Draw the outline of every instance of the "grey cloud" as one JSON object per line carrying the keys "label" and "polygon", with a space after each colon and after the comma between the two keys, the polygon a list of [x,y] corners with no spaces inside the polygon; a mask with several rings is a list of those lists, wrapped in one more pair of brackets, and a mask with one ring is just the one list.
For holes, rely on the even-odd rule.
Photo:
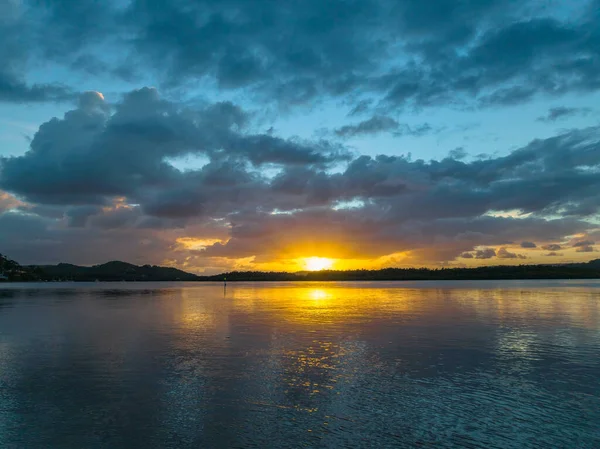
{"label": "grey cloud", "polygon": [[103,43],[118,31],[117,13],[118,2],[113,0],[101,2],[93,0],[80,0],[74,3],[67,0],[54,0],[50,2],[32,2],[36,7],[37,23],[31,18],[32,25],[42,25],[53,32],[44,33],[43,37],[35,41],[41,48],[45,56],[57,61],[71,61],[73,56],[84,54],[91,46]]}
{"label": "grey cloud", "polygon": [[228,160],[211,162],[199,170],[190,171],[183,174],[172,188],[164,189],[149,189],[138,194],[139,200],[145,213],[156,217],[179,219],[192,216],[215,217],[222,217],[232,212],[242,210],[246,208],[256,208],[260,204],[264,204],[268,201],[266,180],[257,173],[249,170],[245,163]]}
{"label": "grey cloud", "polygon": [[359,135],[363,135],[376,134],[396,130],[400,127],[400,124],[393,118],[385,116],[376,115],[367,120],[361,122],[355,125],[346,125],[334,131],[338,136],[345,137],[353,137]]}
{"label": "grey cloud", "polygon": [[462,147],[459,147],[452,150],[451,149],[448,155],[450,159],[459,160],[466,158],[468,154]]}
{"label": "grey cloud", "polygon": [[578,115],[585,115],[592,111],[588,108],[562,107],[555,107],[549,109],[548,113],[544,116],[538,118],[538,121],[547,122],[552,122],[556,121],[560,119],[566,118]]}
{"label": "grey cloud", "polygon": [[467,259],[471,259],[474,258],[473,254],[472,254],[468,252],[463,252],[459,257]]}
{"label": "grey cloud", "polygon": [[9,210],[18,208],[22,203],[18,199],[11,195],[7,193],[0,190],[0,214],[4,212]]}
{"label": "grey cloud", "polygon": [[476,259],[488,259],[492,258],[496,256],[496,251],[492,248],[486,248],[481,250],[477,250],[474,255],[475,260]]}
{"label": "grey cloud", "polygon": [[400,136],[407,135],[416,137],[420,137],[425,135],[431,133],[438,131],[433,128],[430,124],[426,123],[420,125],[414,126],[404,125],[400,126],[398,130],[394,132],[394,136]]}
{"label": "grey cloud", "polygon": [[194,215],[199,215],[203,213],[205,199],[199,194],[193,191],[180,190],[178,191],[169,191],[155,195],[148,200],[143,207],[145,213],[152,216],[159,217],[182,218]]}
{"label": "grey cloud", "polygon": [[63,102],[73,100],[77,96],[71,89],[66,86],[58,84],[37,84],[29,85],[24,81],[15,76],[0,70],[0,102],[17,103]]}
{"label": "grey cloud", "polygon": [[[375,26],[365,26],[365,19],[377,19],[383,12],[379,2],[363,0],[348,3],[337,1],[323,3],[311,0],[303,3],[285,5],[266,2],[252,3],[231,1],[222,3],[204,2],[181,4],[163,1],[155,2],[151,5],[140,1],[133,2],[126,14],[126,20],[131,30],[137,31],[136,49],[154,68],[164,54],[169,54],[169,74],[171,78],[203,75],[215,77],[222,86],[234,88],[278,80],[281,86],[304,78],[308,91],[321,82],[333,89],[342,84],[339,74],[348,73],[348,66],[365,69],[370,60],[369,52],[376,48],[371,40],[361,39],[365,32],[376,32]],[[351,35],[350,30],[357,31],[356,36]]]}
{"label": "grey cloud", "polygon": [[88,205],[83,206],[71,207],[64,212],[68,219],[68,226],[73,227],[85,227],[90,217],[101,213],[102,208],[98,206]]}
{"label": "grey cloud", "polygon": [[536,248],[537,246],[534,242],[524,241],[520,243],[521,248]]}
{"label": "grey cloud", "polygon": [[597,36],[594,32],[598,25],[592,21],[573,24],[547,18],[532,18],[521,20],[511,20],[507,26],[486,30],[479,40],[473,40],[474,44],[464,57],[442,58],[437,54],[429,61],[430,65],[422,65],[405,70],[402,80],[391,85],[387,98],[388,103],[395,105],[412,104],[425,106],[449,101],[466,96],[478,98],[482,105],[523,103],[539,93],[556,95],[569,91],[592,91],[599,88],[593,74],[598,63]]}
{"label": "grey cloud", "polygon": [[586,246],[593,245],[595,242],[592,240],[579,240],[575,242],[574,242],[572,246],[575,248],[577,248],[581,246]]}
{"label": "grey cloud", "polygon": [[[434,219],[448,217],[474,217],[491,210],[507,210],[518,209],[539,214],[554,213],[565,206],[573,207],[586,199],[598,186],[598,176],[585,167],[596,167],[599,162],[596,129],[583,132],[569,133],[542,141],[536,141],[504,157],[467,163],[451,159],[426,163],[420,160],[414,161],[401,157],[379,156],[375,158],[361,156],[351,162],[344,173],[329,177],[328,182],[320,181],[330,198],[349,200],[355,198],[368,199],[371,203],[380,205],[390,217],[400,221],[411,219]],[[284,185],[293,186],[295,195],[306,194],[316,188],[310,181],[323,176],[309,170],[287,180]],[[524,222],[515,219],[514,226]]]}
{"label": "grey cloud", "polygon": [[348,114],[348,116],[354,116],[361,115],[368,111],[374,101],[371,99],[364,99],[359,101],[358,101]]}
{"label": "grey cloud", "polygon": [[54,205],[38,204],[25,203],[17,209],[18,211],[25,214],[35,215],[42,218],[49,219],[60,221],[64,219],[66,215],[66,211],[64,207]]}
{"label": "grey cloud", "polygon": [[[202,253],[207,257],[247,257],[254,256],[267,260],[286,254],[290,257],[302,257],[311,252],[338,257],[351,257],[355,258],[376,257],[395,252],[409,250],[420,263],[453,259],[459,254],[477,247],[515,239],[515,237],[531,234],[544,235],[563,234],[586,224],[567,223],[560,220],[550,221],[525,219],[516,229],[508,219],[490,217],[471,219],[446,219],[398,222],[389,218],[377,207],[367,205],[361,208],[333,210],[319,207],[306,208],[286,214],[272,214],[255,210],[242,211],[229,216],[228,220],[231,224],[230,240],[226,243],[218,243],[207,248]],[[491,256],[490,251],[483,251],[478,257]]]}
{"label": "grey cloud", "polygon": [[60,102],[75,100],[76,95],[70,88],[61,84],[46,81],[32,84],[27,81],[27,73],[31,57],[38,51],[35,36],[41,34],[39,29],[34,29],[40,23],[33,19],[36,14],[28,14],[27,6],[21,2],[3,2],[3,9],[0,13],[0,58],[2,65],[0,69],[0,102],[19,103]]}
{"label": "grey cloud", "polygon": [[306,164],[325,164],[338,161],[348,160],[351,156],[344,148],[323,140],[312,144],[289,140],[264,134],[251,136],[240,136],[230,139],[229,145],[226,149],[228,155],[238,154],[247,158],[251,162],[256,165],[266,164],[266,163],[299,165]]}
{"label": "grey cloud", "polygon": [[527,257],[521,254],[513,253],[508,251],[506,248],[503,247],[498,250],[496,256],[500,259],[527,259]]}
{"label": "grey cloud", "polygon": [[510,106],[524,103],[533,98],[537,91],[536,87],[522,86],[513,86],[505,88],[499,88],[490,94],[482,96],[479,103],[483,106]]}
{"label": "grey cloud", "polygon": [[[117,104],[112,115],[100,95],[96,93],[86,93],[82,97],[78,108],[67,113],[62,120],[53,119],[42,125],[32,140],[30,151],[23,156],[0,160],[0,185],[27,198],[32,202],[81,205],[90,204],[103,205],[113,196],[127,196],[133,199],[145,195],[145,191],[172,189],[189,192],[189,188],[181,186],[190,179],[167,163],[165,159],[194,153],[205,155],[216,161],[237,161],[241,164],[250,163],[256,166],[267,164],[283,165],[326,164],[345,160],[350,156],[343,147],[325,141],[313,142],[292,141],[265,134],[249,134],[242,131],[246,122],[246,114],[231,103],[219,103],[197,110],[189,110],[161,99],[155,90],[145,88],[128,93],[122,102]],[[184,204],[193,205],[186,199]],[[166,210],[164,205],[157,210]]]}
{"label": "grey cloud", "polygon": [[229,52],[221,58],[217,65],[217,71],[216,76],[219,81],[219,85],[223,88],[239,88],[251,83],[265,76],[265,68],[260,58],[250,52],[241,49],[237,49],[232,52]]}
{"label": "grey cloud", "polygon": [[589,240],[581,240],[576,242],[571,246],[576,247],[581,247],[590,246],[594,244],[596,242]]}
{"label": "grey cloud", "polygon": [[410,126],[405,124],[401,124],[391,117],[379,115],[375,115],[369,119],[358,123],[354,125],[346,125],[335,130],[336,135],[346,138],[367,135],[373,135],[385,132],[391,132],[396,136],[410,135],[413,136],[422,136],[433,131],[433,128],[427,123],[416,126]]}
{"label": "grey cloud", "polygon": [[67,262],[90,265],[117,259],[140,264],[161,262],[172,253],[173,235],[157,233],[153,230],[127,229],[100,232],[96,229],[74,228],[61,228],[52,220],[33,215],[8,214],[0,214],[0,246],[6,254],[14,255],[21,264],[53,264],[61,262]]}
{"label": "grey cloud", "polygon": [[[169,217],[165,218],[158,216],[150,215],[146,215],[144,210],[140,206],[123,204],[117,203],[104,208],[96,206],[78,206],[62,207],[62,214],[58,218],[65,217],[67,221],[67,226],[74,228],[85,228],[99,232],[123,229],[164,230],[185,228],[186,223],[185,219]],[[189,213],[184,216],[189,217]],[[61,210],[60,206],[56,209]]]}
{"label": "grey cloud", "polygon": [[178,219],[164,218],[152,216],[142,216],[138,221],[135,226],[140,229],[166,230],[181,229],[185,229],[187,224],[187,219]]}
{"label": "grey cloud", "polygon": [[[598,130],[590,129],[583,132],[570,132],[554,138],[535,141],[507,156],[467,163],[451,159],[427,162],[419,160],[414,162],[402,157],[380,156],[374,159],[369,157],[359,157],[349,165],[340,182],[346,183],[344,191],[374,199],[392,195],[390,202],[391,211],[398,219],[412,217],[416,219],[431,217],[474,216],[493,210],[507,210],[520,209],[526,212],[553,213],[565,205],[577,205],[598,188],[600,180],[595,172],[585,167],[596,167],[600,162],[600,153],[598,149]],[[406,195],[397,195],[403,191]]]}
{"label": "grey cloud", "polygon": [[542,249],[549,251],[557,251],[563,248],[562,247],[562,246],[558,244],[550,244],[542,246]]}
{"label": "grey cloud", "polygon": [[550,257],[557,257],[562,256],[562,253],[558,253],[553,251],[551,252],[550,252],[546,254],[545,255],[545,256]]}
{"label": "grey cloud", "polygon": [[111,230],[112,229],[131,228],[135,226],[141,214],[139,208],[135,207],[121,207],[106,211],[101,214],[93,215],[90,218],[90,226],[95,228]]}
{"label": "grey cloud", "polygon": [[587,245],[578,247],[577,248],[576,252],[581,253],[594,252],[595,250],[593,246],[589,245]]}

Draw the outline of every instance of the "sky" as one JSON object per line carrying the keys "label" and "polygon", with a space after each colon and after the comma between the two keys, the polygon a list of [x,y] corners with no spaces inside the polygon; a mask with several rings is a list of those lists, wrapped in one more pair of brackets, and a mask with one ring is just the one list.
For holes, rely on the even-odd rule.
{"label": "sky", "polygon": [[600,0],[217,0],[3,0],[0,9],[0,252],[24,264],[98,264],[113,260],[178,267],[191,272],[209,274],[233,270],[299,270],[327,267],[341,269],[426,266],[431,267],[580,262],[600,258],[600,79]]}

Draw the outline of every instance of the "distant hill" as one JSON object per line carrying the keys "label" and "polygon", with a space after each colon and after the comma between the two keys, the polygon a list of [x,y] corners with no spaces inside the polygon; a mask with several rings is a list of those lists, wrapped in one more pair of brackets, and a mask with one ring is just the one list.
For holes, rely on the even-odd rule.
{"label": "distant hill", "polygon": [[40,280],[41,278],[39,270],[32,269],[22,266],[18,263],[1,254],[0,255],[0,282],[4,281],[23,282]]}
{"label": "distant hill", "polygon": [[202,278],[193,274],[174,268],[151,265],[138,266],[120,261],[112,261],[104,264],[87,267],[63,263],[56,265],[47,265],[32,267],[38,269],[42,274],[43,280],[102,281],[191,281],[203,280]]}

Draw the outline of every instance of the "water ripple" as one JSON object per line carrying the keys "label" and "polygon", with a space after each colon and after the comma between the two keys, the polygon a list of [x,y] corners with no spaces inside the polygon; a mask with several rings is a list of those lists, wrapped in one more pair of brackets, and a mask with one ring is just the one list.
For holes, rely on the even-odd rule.
{"label": "water ripple", "polygon": [[15,285],[0,289],[0,448],[194,448],[372,448],[600,448],[600,282],[545,282],[459,283],[320,283],[232,284],[225,293],[219,284],[175,284]]}

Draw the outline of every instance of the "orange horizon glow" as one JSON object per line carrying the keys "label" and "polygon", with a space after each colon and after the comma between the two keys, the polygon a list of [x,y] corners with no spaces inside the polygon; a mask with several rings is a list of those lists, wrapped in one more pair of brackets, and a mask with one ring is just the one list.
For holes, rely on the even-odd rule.
{"label": "orange horizon glow", "polygon": [[[316,272],[326,270],[377,270],[387,268],[468,268],[483,266],[550,264],[557,263],[576,263],[585,262],[598,257],[595,253],[579,252],[567,242],[561,241],[562,249],[555,257],[547,257],[548,250],[542,249],[542,245],[549,242],[539,242],[536,249],[523,248],[518,245],[495,245],[476,247],[470,250],[471,254],[482,248],[494,249],[497,253],[503,247],[509,252],[525,256],[525,258],[461,258],[459,254],[455,258],[443,262],[430,259],[430,254],[406,250],[380,256],[350,254],[333,247],[318,252],[312,247],[306,247],[298,242],[294,247],[282,249],[266,256],[255,256],[237,257],[227,256],[203,257],[202,253],[215,244],[226,245],[230,241],[227,237],[210,236],[210,238],[190,237],[179,237],[175,239],[175,249],[183,255],[188,251],[195,251],[194,255],[189,255],[184,259],[173,259],[163,260],[163,264],[199,274],[216,274],[234,271],[293,272]],[[569,240],[586,236],[582,234],[569,236]],[[322,255],[315,256],[315,252]]]}

